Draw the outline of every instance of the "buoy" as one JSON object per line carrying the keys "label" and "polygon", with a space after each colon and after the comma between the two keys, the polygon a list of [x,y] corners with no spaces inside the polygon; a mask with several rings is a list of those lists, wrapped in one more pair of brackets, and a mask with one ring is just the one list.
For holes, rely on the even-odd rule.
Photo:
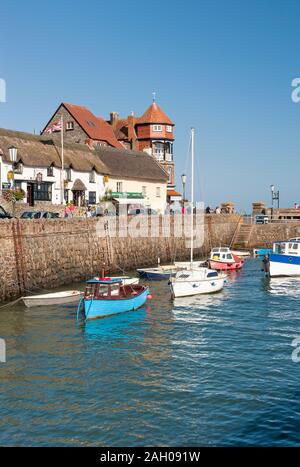
{"label": "buoy", "polygon": [[151,300],[152,299],[152,295],[150,294],[148,294],[147,297],[148,300]]}

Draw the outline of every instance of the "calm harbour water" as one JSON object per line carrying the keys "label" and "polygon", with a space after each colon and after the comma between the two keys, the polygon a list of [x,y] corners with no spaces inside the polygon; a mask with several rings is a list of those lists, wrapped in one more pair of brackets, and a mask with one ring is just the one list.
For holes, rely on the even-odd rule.
{"label": "calm harbour water", "polygon": [[226,288],[219,294],[171,301],[167,282],[151,283],[153,299],[141,310],[77,325],[74,307],[55,307],[26,309],[21,305],[0,310],[0,337],[6,339],[7,351],[7,363],[0,363],[0,445],[113,446],[155,445],[159,446],[300,445],[300,364],[292,361],[292,340],[300,334],[300,280],[269,280],[263,277],[259,260],[248,260],[243,271],[230,275]]}

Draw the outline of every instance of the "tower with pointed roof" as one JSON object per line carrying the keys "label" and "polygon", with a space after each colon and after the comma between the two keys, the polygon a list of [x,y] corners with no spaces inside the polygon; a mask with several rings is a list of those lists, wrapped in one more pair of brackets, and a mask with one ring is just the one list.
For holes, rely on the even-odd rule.
{"label": "tower with pointed roof", "polygon": [[136,143],[137,149],[147,152],[150,155],[154,157],[169,175],[168,189],[174,188],[174,166],[173,153],[174,131],[174,124],[158,105],[154,97],[152,103],[141,117],[136,119],[135,127],[136,137]]}

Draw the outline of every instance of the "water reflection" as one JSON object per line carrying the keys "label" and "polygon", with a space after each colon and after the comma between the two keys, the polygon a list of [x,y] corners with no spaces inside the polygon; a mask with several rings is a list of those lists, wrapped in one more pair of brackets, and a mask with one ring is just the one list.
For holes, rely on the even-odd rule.
{"label": "water reflection", "polygon": [[83,334],[89,339],[116,339],[120,338],[124,339],[129,338],[130,328],[133,328],[139,324],[146,323],[147,315],[151,314],[151,307],[146,306],[137,310],[118,314],[99,319],[87,321],[80,324]]}
{"label": "water reflection", "polygon": [[211,294],[203,294],[187,297],[175,298],[173,303],[174,305],[173,311],[182,310],[188,311],[192,309],[195,311],[198,310],[207,310],[214,306],[219,306],[222,301],[223,301],[224,297],[224,291],[219,293]]}
{"label": "water reflection", "polygon": [[292,298],[300,298],[300,277],[279,277],[277,278],[266,278],[266,288],[268,292],[274,295],[283,296],[288,296]]}

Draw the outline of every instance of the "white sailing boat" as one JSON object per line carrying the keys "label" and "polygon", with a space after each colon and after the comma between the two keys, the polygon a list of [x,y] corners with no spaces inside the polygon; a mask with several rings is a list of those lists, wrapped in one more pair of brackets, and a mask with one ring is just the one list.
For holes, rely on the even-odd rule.
{"label": "white sailing boat", "polygon": [[176,273],[175,277],[171,278],[170,283],[172,298],[189,296],[201,294],[213,293],[218,291],[223,288],[226,276],[223,274],[211,269],[202,266],[193,260],[193,252],[194,248],[193,239],[194,234],[193,227],[193,217],[194,195],[194,127],[191,130],[191,143],[192,161],[191,184],[191,238],[190,261],[189,267],[186,267]]}

